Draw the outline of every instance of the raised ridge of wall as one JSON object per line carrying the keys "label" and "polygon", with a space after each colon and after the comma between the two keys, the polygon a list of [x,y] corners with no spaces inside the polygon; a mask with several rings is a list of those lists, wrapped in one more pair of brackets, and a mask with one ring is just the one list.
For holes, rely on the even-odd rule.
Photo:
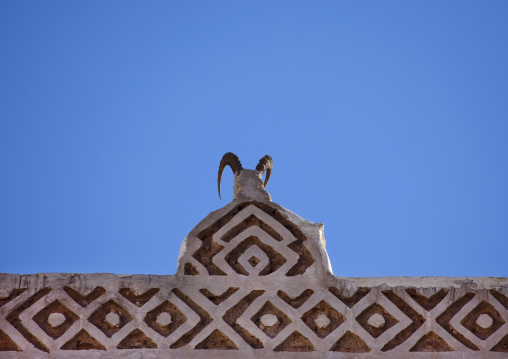
{"label": "raised ridge of wall", "polygon": [[177,274],[173,276],[56,273],[31,275],[0,274],[0,359],[79,358],[245,358],[508,358],[508,278],[452,278],[436,277],[342,278],[333,276],[326,251],[322,225],[309,222],[271,201],[268,195],[246,195],[209,215],[194,228],[185,239],[180,250]]}

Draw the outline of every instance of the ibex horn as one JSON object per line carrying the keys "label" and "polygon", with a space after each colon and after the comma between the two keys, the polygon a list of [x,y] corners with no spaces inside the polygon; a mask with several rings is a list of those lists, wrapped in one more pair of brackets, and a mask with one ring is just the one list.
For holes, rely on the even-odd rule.
{"label": "ibex horn", "polygon": [[219,167],[218,176],[218,186],[219,198],[221,198],[220,190],[220,186],[222,173],[225,167],[228,165],[230,166],[235,176],[239,174],[239,172],[243,169],[240,161],[238,157],[234,154],[230,152],[227,153],[222,157]]}
{"label": "ibex horn", "polygon": [[256,165],[256,170],[261,172],[261,176],[266,170],[266,175],[264,184],[264,188],[266,188],[266,186],[269,180],[273,167],[273,161],[271,157],[272,156],[266,155],[262,158],[261,158],[257,166]]}

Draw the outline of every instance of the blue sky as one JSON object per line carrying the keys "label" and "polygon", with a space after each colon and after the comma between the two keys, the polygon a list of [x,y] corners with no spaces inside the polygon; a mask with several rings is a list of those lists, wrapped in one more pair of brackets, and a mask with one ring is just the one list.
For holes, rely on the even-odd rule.
{"label": "blue sky", "polygon": [[142,274],[174,274],[180,244],[188,232],[210,212],[232,201],[232,172],[225,170],[221,201],[216,186],[218,164],[224,152],[236,152],[245,168],[253,168],[265,153],[274,158],[274,168],[268,188],[273,201],[311,221],[324,223],[327,248],[336,276],[508,276],[508,3],[504,1],[393,1],[373,2],[345,1],[174,2],[94,1],[5,1],[0,4],[0,228],[1,257],[0,272],[23,273],[52,272],[102,272]]}

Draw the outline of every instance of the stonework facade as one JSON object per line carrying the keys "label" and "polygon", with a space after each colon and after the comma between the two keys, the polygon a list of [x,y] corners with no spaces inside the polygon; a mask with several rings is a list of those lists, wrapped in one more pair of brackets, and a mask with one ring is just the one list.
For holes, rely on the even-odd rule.
{"label": "stonework facade", "polygon": [[[172,276],[93,274],[76,274],[0,275],[0,358],[209,358],[508,358],[508,278],[446,278],[440,277],[343,278],[333,276],[326,251],[322,225],[309,222],[273,202],[258,182],[262,176],[256,171],[242,170],[243,175],[235,179],[235,201],[210,214],[189,233],[180,250],[177,274]],[[243,183],[256,183],[255,191],[245,187]]]}

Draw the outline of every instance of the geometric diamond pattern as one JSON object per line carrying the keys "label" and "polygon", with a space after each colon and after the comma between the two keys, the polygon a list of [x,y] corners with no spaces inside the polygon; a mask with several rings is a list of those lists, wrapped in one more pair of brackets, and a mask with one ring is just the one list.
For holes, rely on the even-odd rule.
{"label": "geometric diamond pattern", "polygon": [[[337,311],[327,303],[323,300],[318,303],[318,304],[308,311],[302,316],[302,319],[307,326],[316,333],[319,338],[323,338],[327,336],[343,323],[346,319]],[[328,320],[325,320],[322,325],[318,319],[325,318]]]}
{"label": "geometric diamond pattern", "polygon": [[[57,300],[55,300],[50,304],[36,314],[33,319],[48,335],[54,339],[60,338],[79,317],[73,312],[62,304]],[[50,316],[57,313],[63,316],[64,319],[62,323],[58,325],[54,325],[51,323]]]}
{"label": "geometric diamond pattern", "polygon": [[[383,307],[376,303],[374,303],[368,307],[361,313],[355,318],[358,322],[372,337],[377,338],[385,332],[390,328],[399,322],[399,321],[388,313]],[[379,318],[379,321],[372,320]]]}
{"label": "geometric diamond pattern", "polygon": [[[309,243],[307,235],[271,205],[258,201],[250,201],[241,203],[233,208],[220,219],[198,232],[195,240],[199,246],[185,255],[184,266],[188,269],[186,274],[202,275],[205,269],[208,275],[225,275],[232,270],[238,274],[248,276],[250,272],[240,263],[242,255],[252,246],[257,246],[268,258],[268,264],[255,273],[259,276],[266,276],[274,273],[294,276],[303,274],[315,264],[316,260],[304,244]],[[256,255],[253,257],[251,253],[244,261],[252,268],[259,266],[258,260],[263,260]],[[228,227],[227,223],[237,216],[242,219],[234,226]],[[278,271],[288,260],[292,266],[284,265],[285,273],[278,273]],[[203,271],[191,271],[191,267],[195,268],[196,265],[201,266]],[[289,234],[293,240],[285,240],[283,236]],[[248,237],[243,233],[250,233],[258,233]],[[260,237],[271,238],[268,242]],[[279,229],[285,227],[283,231]]]}
{"label": "geometric diamond pattern", "polygon": [[[134,318],[121,306],[117,303],[112,300],[110,300],[103,304],[95,311],[91,315],[88,320],[103,332],[103,333],[110,338]],[[118,315],[120,321],[116,324],[113,324],[108,321],[106,317],[109,313],[113,313]]]}
{"label": "geometric diamond pattern", "polygon": [[[268,336],[271,338],[273,338],[288,325],[292,322],[287,315],[283,313],[280,309],[276,307],[269,301],[263,305],[255,315],[251,317],[252,322]],[[269,315],[273,315],[276,319],[273,323],[267,323],[263,320]]]}
{"label": "geometric diamond pattern", "polygon": [[[342,353],[370,353],[373,358],[383,353],[404,358],[424,359],[437,353],[453,352],[463,358],[472,359],[490,356],[486,353],[508,354],[508,322],[501,295],[506,296],[504,291],[498,289],[493,296],[488,290],[468,291],[459,289],[451,290],[433,308],[416,295],[440,292],[436,289],[411,291],[388,287],[364,289],[361,299],[346,304],[337,294],[352,293],[335,283],[333,293],[329,287],[313,286],[311,281],[301,281],[302,285],[296,288],[288,281],[272,281],[267,277],[263,290],[247,286],[248,280],[228,282],[222,278],[220,287],[215,288],[212,280],[201,281],[194,287],[186,286],[195,279],[187,278],[180,288],[172,286],[175,278],[171,276],[165,286],[160,278],[151,283],[146,282],[143,286],[118,279],[116,288],[110,283],[103,283],[105,302],[91,302],[85,306],[71,298],[61,288],[44,289],[35,293],[30,289],[2,307],[0,322],[0,352],[26,351],[24,357],[36,357],[39,351],[68,353],[67,357],[73,359],[76,351],[102,352],[114,357],[113,349],[129,352],[144,348],[156,351],[158,357],[170,356],[173,350],[241,350],[250,347],[262,356],[272,352],[299,353],[314,351],[318,357],[326,357],[328,351],[336,356]],[[160,291],[149,299],[138,298],[134,303],[119,292],[121,288],[145,288],[150,285],[160,287]],[[395,327],[399,321],[405,323],[398,332],[385,339],[383,334]],[[423,304],[413,301],[416,296]],[[112,339],[105,342],[104,335]],[[212,291],[204,290],[205,285]]]}
{"label": "geometric diamond pattern", "polygon": [[[498,330],[505,322],[502,318],[499,313],[492,305],[485,301],[481,301],[461,322],[462,325],[474,334],[480,339],[485,340]],[[479,320],[481,315],[482,317],[488,316],[491,320],[487,322],[487,327],[482,326]]]}
{"label": "geometric diamond pattern", "polygon": [[254,256],[252,256],[248,261],[251,265],[252,267],[256,267],[258,263],[262,261],[258,258]]}
{"label": "geometric diamond pattern", "polygon": [[[180,327],[187,319],[185,315],[172,303],[166,300],[155,308],[148,312],[144,320],[148,325],[150,327],[161,335],[167,337]],[[158,322],[158,318],[164,313],[169,313],[170,319],[168,324]]]}

